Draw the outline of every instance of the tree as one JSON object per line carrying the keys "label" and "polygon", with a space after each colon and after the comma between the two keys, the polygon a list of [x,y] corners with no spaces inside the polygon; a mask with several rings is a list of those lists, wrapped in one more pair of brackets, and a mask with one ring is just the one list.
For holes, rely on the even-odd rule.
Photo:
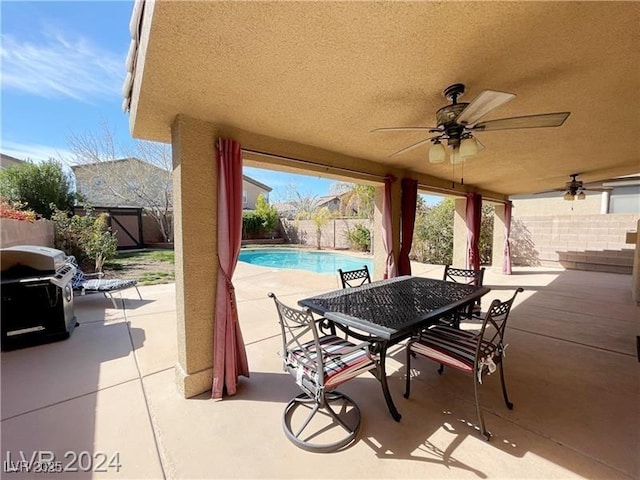
{"label": "tree", "polygon": [[433,207],[424,210],[416,216],[416,222],[414,230],[414,251],[418,254],[415,255],[418,261],[435,264],[451,264],[453,256],[453,226],[455,207],[453,199],[445,199]]}
{"label": "tree", "polygon": [[267,234],[271,233],[276,227],[278,223],[278,213],[274,206],[269,203],[265,198],[263,194],[259,194],[256,203],[256,208],[255,210],[258,216],[262,218],[262,227]]}
{"label": "tree", "polygon": [[[79,134],[72,133],[68,138],[69,148],[73,155],[69,161],[72,165],[83,166],[83,171],[88,173],[88,178],[82,180],[98,186],[118,200],[120,205],[133,205],[143,207],[146,213],[156,221],[165,242],[173,242],[172,207],[172,164],[171,147],[166,144],[135,140],[131,146],[121,146],[116,141],[113,132],[106,123],[98,133],[87,132]],[[119,161],[125,159],[131,160],[123,167],[124,163]]]}
{"label": "tree", "polygon": [[331,191],[338,195],[342,195],[342,208],[346,211],[343,213],[350,217],[350,212],[356,212],[355,217],[360,218],[373,219],[375,192],[375,186],[347,183],[339,183],[331,185]]}
{"label": "tree", "polygon": [[326,206],[321,208],[316,208],[311,211],[304,212],[300,212],[296,219],[307,219],[311,220],[314,225],[316,229],[316,235],[317,249],[321,251],[321,246],[322,228],[328,224],[333,217],[332,213]]}
{"label": "tree", "polygon": [[[453,228],[455,209],[455,201],[449,198],[443,200],[431,208],[422,206],[417,212],[414,233],[414,242],[412,252],[412,257],[421,262],[436,264],[451,264],[453,260]],[[492,205],[484,204],[482,209],[480,239],[479,250],[482,264],[487,264],[491,262],[493,231],[493,219],[494,209]],[[466,238],[459,240],[466,242]]]}
{"label": "tree", "polygon": [[11,202],[19,203],[48,219],[52,216],[55,209],[66,210],[71,210],[73,206],[75,195],[71,190],[71,178],[64,172],[62,164],[51,159],[43,163],[25,162],[24,164],[16,165],[0,171],[0,195]]}
{"label": "tree", "polygon": [[299,219],[307,213],[313,211],[318,202],[318,197],[309,193],[301,193],[296,184],[286,184],[285,191],[280,201],[281,206],[281,210],[279,213],[283,218],[294,219]]}

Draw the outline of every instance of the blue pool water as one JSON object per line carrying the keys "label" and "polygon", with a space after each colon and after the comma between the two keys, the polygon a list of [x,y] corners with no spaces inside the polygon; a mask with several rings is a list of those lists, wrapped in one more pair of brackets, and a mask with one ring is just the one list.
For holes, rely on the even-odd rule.
{"label": "blue pool water", "polygon": [[240,261],[262,266],[276,268],[300,269],[320,273],[328,273],[335,274],[339,268],[346,270],[352,270],[362,268],[365,264],[371,272],[373,269],[373,262],[371,259],[355,257],[331,252],[299,250],[291,249],[252,249],[250,250],[241,250],[239,260]]}

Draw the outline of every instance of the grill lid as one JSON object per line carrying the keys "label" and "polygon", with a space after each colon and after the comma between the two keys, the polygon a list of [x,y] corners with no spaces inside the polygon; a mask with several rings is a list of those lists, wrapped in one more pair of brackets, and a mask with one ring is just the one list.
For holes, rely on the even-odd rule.
{"label": "grill lid", "polygon": [[66,263],[67,257],[63,251],[48,247],[33,245],[19,245],[0,250],[0,263],[2,272],[17,266],[27,267],[42,272],[54,272]]}

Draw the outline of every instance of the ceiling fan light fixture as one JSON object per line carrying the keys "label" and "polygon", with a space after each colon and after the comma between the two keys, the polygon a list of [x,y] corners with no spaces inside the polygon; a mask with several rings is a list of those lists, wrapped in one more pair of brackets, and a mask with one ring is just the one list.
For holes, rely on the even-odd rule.
{"label": "ceiling fan light fixture", "polygon": [[585,195],[584,191],[580,191],[577,196],[577,199],[580,200],[584,200],[586,197],[586,193]]}
{"label": "ceiling fan light fixture", "polygon": [[460,148],[460,155],[463,157],[468,157],[476,155],[478,152],[478,145],[474,137],[465,138],[461,141]]}
{"label": "ceiling fan light fixture", "polygon": [[574,196],[571,192],[567,191],[563,196],[564,200],[570,201],[574,200]]}
{"label": "ceiling fan light fixture", "polygon": [[444,147],[440,141],[435,141],[431,147],[429,151],[429,162],[433,164],[439,164],[444,162],[446,158],[446,153]]}
{"label": "ceiling fan light fixture", "polygon": [[464,157],[461,155],[459,147],[454,147],[451,152],[450,157],[450,163],[454,165],[456,165],[460,164],[464,162]]}

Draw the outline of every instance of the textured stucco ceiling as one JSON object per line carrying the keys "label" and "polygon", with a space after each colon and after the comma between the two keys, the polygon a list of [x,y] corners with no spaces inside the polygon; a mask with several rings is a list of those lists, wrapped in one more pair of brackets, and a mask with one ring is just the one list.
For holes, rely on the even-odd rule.
{"label": "textured stucco ceiling", "polygon": [[188,2],[160,1],[148,7],[143,22],[143,35],[136,70],[131,116],[132,130],[135,137],[170,142],[170,127],[176,115],[181,114],[274,138],[450,180],[451,164],[431,165],[427,159],[428,145],[390,159],[388,155],[425,137],[422,132],[370,133],[376,127],[435,125],[435,111],[447,103],[441,91],[451,83],[462,82],[468,89],[461,101],[470,101],[486,88],[515,93],[517,97],[482,120],[569,110],[571,115],[563,127],[478,133],[485,150],[464,165],[464,183],[507,195],[534,192],[563,186],[571,173],[580,172],[585,182],[640,172],[640,2],[276,2]]}

